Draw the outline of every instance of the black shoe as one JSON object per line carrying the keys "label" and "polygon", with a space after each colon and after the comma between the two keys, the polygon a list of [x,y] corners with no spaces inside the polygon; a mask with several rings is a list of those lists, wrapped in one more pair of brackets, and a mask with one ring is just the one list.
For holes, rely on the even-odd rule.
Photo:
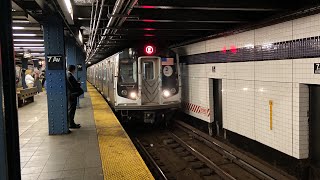
{"label": "black shoe", "polygon": [[72,133],[72,131],[68,130],[67,134],[68,134]]}
{"label": "black shoe", "polygon": [[80,124],[73,124],[75,125],[70,125],[69,129],[70,128],[73,129],[77,129],[81,127]]}

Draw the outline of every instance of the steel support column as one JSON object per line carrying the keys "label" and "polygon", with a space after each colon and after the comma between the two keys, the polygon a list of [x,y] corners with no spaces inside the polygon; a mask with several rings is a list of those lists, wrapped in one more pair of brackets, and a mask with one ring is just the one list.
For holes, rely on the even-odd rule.
{"label": "steel support column", "polygon": [[[85,54],[80,47],[77,47],[77,54],[76,58],[77,62],[77,74],[79,81],[80,79],[82,89],[86,92],[87,92],[86,79],[87,79],[86,74],[85,58]],[[79,70],[79,69],[81,65],[81,70]],[[84,97],[84,95],[80,96],[83,97]]]}
{"label": "steel support column", "polygon": [[67,66],[72,65],[76,65],[74,66],[78,65],[76,63],[76,51],[77,47],[75,39],[71,37],[67,37],[66,40],[66,60]]}
{"label": "steel support column", "polygon": [[26,70],[28,69],[28,59],[26,58],[22,58],[21,62],[22,60],[22,69],[25,70],[21,72],[21,80],[23,89],[26,89],[27,87],[25,79],[26,74],[25,71]]}
{"label": "steel support column", "polygon": [[64,28],[62,20],[54,15],[50,14],[46,15],[46,19],[44,23],[43,22],[44,34],[45,53],[46,61],[46,74],[48,109],[49,133],[50,135],[59,134],[64,134],[68,133],[67,116],[68,118],[67,107],[67,100],[66,77],[65,50],[64,41]]}
{"label": "steel support column", "polygon": [[11,0],[0,0],[0,28],[1,26],[0,35],[0,64],[1,68],[0,75],[0,107],[1,105],[0,118],[0,179],[7,180],[17,180],[21,179],[20,159],[19,144],[18,120],[16,98],[16,83],[15,66],[13,46],[12,29],[12,18],[11,14],[12,8]]}

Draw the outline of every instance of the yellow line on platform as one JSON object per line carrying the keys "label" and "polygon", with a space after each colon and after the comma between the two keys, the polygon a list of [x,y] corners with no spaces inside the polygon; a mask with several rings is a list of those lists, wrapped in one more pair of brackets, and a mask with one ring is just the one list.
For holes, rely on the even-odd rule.
{"label": "yellow line on platform", "polygon": [[113,113],[111,109],[104,99],[89,82],[87,85],[89,94],[91,98],[93,109],[98,138],[103,170],[105,180],[123,179],[124,180],[148,180],[154,179],[148,168],[123,128]]}

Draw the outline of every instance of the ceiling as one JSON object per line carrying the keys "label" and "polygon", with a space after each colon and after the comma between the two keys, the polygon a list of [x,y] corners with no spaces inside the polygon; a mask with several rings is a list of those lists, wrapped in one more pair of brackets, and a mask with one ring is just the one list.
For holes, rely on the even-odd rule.
{"label": "ceiling", "polygon": [[25,52],[27,52],[31,54],[33,59],[39,60],[40,59],[44,59],[44,48],[43,33],[39,23],[31,16],[27,13],[19,6],[15,3],[13,2],[12,6],[13,32],[13,39],[15,55],[17,58],[22,57],[27,53]]}
{"label": "ceiling", "polygon": [[[244,27],[248,27],[252,25],[296,11],[302,8],[313,7],[318,5],[316,0],[259,0],[245,0],[241,1],[237,0],[153,0],[123,0],[123,4],[115,6],[116,0],[98,0],[98,6],[95,5],[97,1],[87,0],[71,0],[73,12],[73,23],[69,24],[67,29],[72,31],[76,35],[80,28],[82,33],[87,52],[87,61],[96,62],[126,47],[130,47],[139,44],[150,42],[163,46],[170,46],[175,44],[225,32]],[[50,4],[60,4],[59,8],[50,8],[56,11],[63,11],[63,7],[61,7],[61,0],[14,0],[26,12],[39,21],[44,17],[41,14],[41,4],[39,1]],[[35,29],[31,31],[37,35],[40,29]],[[27,26],[39,27],[37,24],[31,23]],[[31,5],[31,3],[37,2],[38,6]],[[100,19],[98,18],[101,11]]]}

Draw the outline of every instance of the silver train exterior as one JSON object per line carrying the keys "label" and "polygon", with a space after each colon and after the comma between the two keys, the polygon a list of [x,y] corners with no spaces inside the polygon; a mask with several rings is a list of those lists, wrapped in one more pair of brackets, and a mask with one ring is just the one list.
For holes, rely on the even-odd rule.
{"label": "silver train exterior", "polygon": [[140,53],[136,50],[129,48],[115,54],[89,67],[87,71],[88,81],[96,87],[100,93],[104,96],[115,111],[116,111],[123,121],[136,120],[142,120],[146,123],[154,123],[154,122],[166,119],[168,120],[181,105],[181,80],[179,62],[179,56],[173,52],[168,50],[164,52],[155,53],[151,55],[146,55],[146,53]]}

